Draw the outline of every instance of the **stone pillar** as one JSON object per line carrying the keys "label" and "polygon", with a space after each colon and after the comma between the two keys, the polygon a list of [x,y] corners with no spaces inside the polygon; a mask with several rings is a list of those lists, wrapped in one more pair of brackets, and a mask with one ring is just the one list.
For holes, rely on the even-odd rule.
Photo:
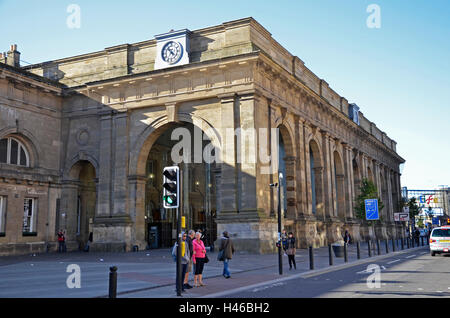
{"label": "stone pillar", "polygon": [[113,217],[120,216],[128,216],[129,214],[127,203],[127,186],[128,182],[127,178],[128,174],[128,156],[129,152],[128,131],[128,114],[125,112],[121,112],[114,116],[113,125],[114,123],[113,132],[114,137],[113,144],[114,149],[113,176],[113,209],[112,213]]}
{"label": "stone pillar", "polygon": [[[277,235],[277,227],[276,220],[269,218],[269,211],[265,211],[268,206],[269,198],[259,194],[258,189],[265,189],[269,190],[268,175],[260,175],[257,161],[258,137],[257,128],[259,128],[256,118],[261,119],[264,112],[268,117],[267,108],[258,109],[257,104],[262,102],[259,97],[254,94],[234,95],[220,96],[222,106],[222,125],[221,129],[223,138],[222,155],[221,188],[220,192],[221,202],[221,209],[217,216],[217,230],[219,234],[225,230],[229,232],[233,239],[236,249],[260,253],[273,252],[276,248],[275,243]],[[234,132],[235,128],[241,128],[240,139],[226,131],[227,128]]]}
{"label": "stone pillar", "polygon": [[113,117],[111,112],[104,112],[100,118],[100,138],[99,161],[99,166],[98,177],[99,181],[98,190],[98,204],[96,217],[109,217],[112,211],[111,200],[111,168],[113,152],[112,149],[112,127]]}
{"label": "stone pillar", "polygon": [[79,181],[73,180],[63,180],[62,185],[60,213],[60,229],[66,230],[66,243],[68,250],[78,250],[78,244],[76,240],[77,224],[78,191],[80,185]]}
{"label": "stone pillar", "polygon": [[334,175],[333,164],[334,160],[332,160],[331,156],[330,141],[330,137],[328,133],[324,131],[321,131],[323,136],[322,138],[323,142],[322,144],[324,168],[323,185],[324,183],[324,201],[323,201],[325,208],[325,214],[326,218],[331,218],[335,216],[335,209],[333,197],[333,192],[334,185],[333,181],[334,179],[332,175]]}
{"label": "stone pillar", "polygon": [[136,176],[128,176],[128,191],[129,209],[130,217],[134,225],[131,238],[131,245],[137,245],[140,249],[144,249],[147,245],[145,238],[146,229],[145,228],[146,224],[145,219],[145,200],[146,176],[142,175],[143,176],[134,175]]}

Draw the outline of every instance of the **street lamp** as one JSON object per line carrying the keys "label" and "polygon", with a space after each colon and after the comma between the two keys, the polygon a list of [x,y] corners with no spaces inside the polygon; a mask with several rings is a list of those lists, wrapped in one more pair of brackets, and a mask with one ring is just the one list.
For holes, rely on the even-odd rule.
{"label": "street lamp", "polygon": [[282,252],[281,231],[281,208],[280,191],[281,181],[283,177],[283,175],[280,171],[279,176],[279,178],[278,183],[274,183],[270,184],[270,187],[274,188],[275,187],[277,188],[278,208],[277,206],[278,220],[278,243],[277,241],[278,253],[279,273],[281,275],[283,274],[282,265]]}

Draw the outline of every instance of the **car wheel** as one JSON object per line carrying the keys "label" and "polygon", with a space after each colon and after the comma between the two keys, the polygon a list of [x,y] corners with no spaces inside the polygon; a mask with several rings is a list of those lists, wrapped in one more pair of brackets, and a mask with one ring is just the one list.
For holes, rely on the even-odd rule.
{"label": "car wheel", "polygon": [[431,256],[434,257],[436,253],[433,251],[431,251]]}

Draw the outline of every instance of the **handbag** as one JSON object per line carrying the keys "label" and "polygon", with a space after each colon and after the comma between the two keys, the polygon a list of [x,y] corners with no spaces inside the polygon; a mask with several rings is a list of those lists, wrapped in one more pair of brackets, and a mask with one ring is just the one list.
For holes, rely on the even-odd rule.
{"label": "handbag", "polygon": [[224,261],[224,250],[220,250],[222,251],[219,251],[217,258],[218,261]]}
{"label": "handbag", "polygon": [[205,252],[204,262],[205,264],[209,262],[209,259],[206,253]]}

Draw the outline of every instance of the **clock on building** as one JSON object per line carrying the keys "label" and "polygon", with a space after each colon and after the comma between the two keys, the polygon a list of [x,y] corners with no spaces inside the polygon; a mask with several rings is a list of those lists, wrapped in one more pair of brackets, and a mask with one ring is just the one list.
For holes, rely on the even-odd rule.
{"label": "clock on building", "polygon": [[181,58],[183,53],[183,49],[180,43],[174,42],[175,41],[170,41],[165,44],[161,52],[163,61],[164,61],[171,65],[177,63]]}

